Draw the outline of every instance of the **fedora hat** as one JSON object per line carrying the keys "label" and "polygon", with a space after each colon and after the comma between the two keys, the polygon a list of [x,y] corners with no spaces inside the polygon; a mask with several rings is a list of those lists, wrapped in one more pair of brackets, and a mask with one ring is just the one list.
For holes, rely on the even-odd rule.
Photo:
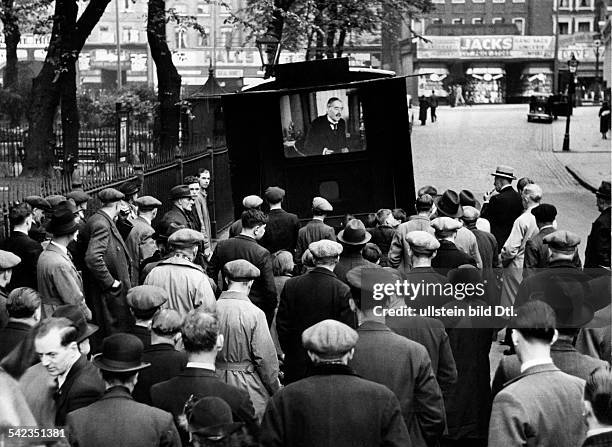
{"label": "fedora hat", "polygon": [[338,233],[337,239],[341,242],[348,245],[365,245],[371,238],[371,234],[367,232],[365,226],[361,220],[357,219],[353,219],[348,222],[343,230]]}
{"label": "fedora hat", "polygon": [[472,192],[464,189],[460,191],[459,196],[461,206],[470,206],[480,210],[481,206],[481,205]]}
{"label": "fedora hat", "polygon": [[113,372],[136,372],[141,370],[150,366],[151,363],[141,362],[144,347],[142,341],[137,337],[131,334],[121,333],[116,333],[104,339],[101,353],[95,355],[92,360],[93,364],[101,370]]}
{"label": "fedora hat", "polygon": [[516,180],[516,178],[514,175],[514,170],[512,167],[504,165],[500,165],[496,167],[496,172],[491,174],[492,176],[499,177],[507,178],[512,180]]}
{"label": "fedora hat", "polygon": [[454,218],[462,217],[463,211],[461,206],[459,194],[456,191],[448,189],[441,196],[437,198],[436,202],[436,206],[438,215]]}
{"label": "fedora hat", "polygon": [[602,182],[598,189],[595,193],[597,197],[600,197],[610,199],[611,197],[611,182],[607,181],[602,181]]}
{"label": "fedora hat", "polygon": [[74,217],[73,211],[68,204],[65,206],[59,206],[54,210],[50,221],[47,227],[47,231],[55,236],[60,236],[74,233],[78,228],[79,226]]}
{"label": "fedora hat", "polygon": [[61,317],[66,318],[73,322],[77,329],[77,342],[79,343],[86,339],[99,330],[99,326],[93,324],[87,323],[85,316],[79,305],[63,305],[56,308],[52,315],[54,317]]}

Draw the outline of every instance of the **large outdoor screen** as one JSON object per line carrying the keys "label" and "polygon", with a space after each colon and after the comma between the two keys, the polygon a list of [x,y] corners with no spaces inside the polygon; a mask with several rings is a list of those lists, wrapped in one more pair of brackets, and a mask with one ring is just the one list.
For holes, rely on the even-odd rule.
{"label": "large outdoor screen", "polygon": [[280,109],[284,151],[287,158],[317,156],[348,153],[366,150],[366,143],[363,113],[360,99],[356,89],[338,89],[336,90],[314,91],[280,96]]}

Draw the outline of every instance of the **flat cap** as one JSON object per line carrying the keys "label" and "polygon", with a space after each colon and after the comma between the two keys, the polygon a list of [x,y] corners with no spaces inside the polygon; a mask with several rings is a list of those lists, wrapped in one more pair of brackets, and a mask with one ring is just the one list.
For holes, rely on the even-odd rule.
{"label": "flat cap", "polygon": [[186,228],[183,228],[176,231],[170,235],[168,239],[168,243],[176,247],[191,247],[197,245],[203,241],[204,237],[201,232]]}
{"label": "flat cap", "polygon": [[17,265],[21,262],[21,258],[13,253],[8,251],[0,250],[0,269],[4,270],[11,269]]}
{"label": "flat cap", "polygon": [[46,197],[45,198],[45,199],[49,204],[51,208],[55,207],[56,206],[60,203],[64,201],[66,201],[66,197],[62,195],[50,195]]}
{"label": "flat cap", "polygon": [[125,182],[119,187],[119,191],[123,193],[125,195],[131,195],[135,194],[140,190],[140,186],[137,180],[130,180]]}
{"label": "flat cap", "polygon": [[237,281],[248,281],[256,278],[260,276],[260,271],[258,268],[248,261],[243,259],[238,259],[226,263],[223,268],[225,276],[232,280]]}
{"label": "flat cap", "polygon": [[263,203],[263,199],[260,197],[256,195],[250,195],[243,198],[242,204],[245,209],[253,209],[259,207]]}
{"label": "flat cap", "polygon": [[311,253],[312,253],[313,257],[318,259],[338,256],[342,253],[343,249],[341,244],[331,240],[323,239],[324,240],[317,241],[310,244],[308,248]]}
{"label": "flat cap", "polygon": [[78,204],[84,203],[91,199],[91,196],[82,190],[78,189],[76,189],[66,194],[66,198],[68,199],[72,199],[73,200],[75,204],[80,205]]}
{"label": "flat cap", "polygon": [[425,194],[427,194],[433,197],[437,197],[438,193],[437,189],[433,186],[431,185],[427,185],[422,187],[418,190],[417,195],[419,197]]}
{"label": "flat cap", "polygon": [[336,359],[342,356],[351,350],[356,345],[358,338],[357,332],[345,324],[335,320],[328,319],[320,322],[306,329],[302,334],[302,342],[305,349],[315,353],[324,359]]}
{"label": "flat cap", "polygon": [[462,219],[465,221],[471,222],[477,220],[480,216],[480,212],[475,207],[471,206],[463,206],[463,214]]}
{"label": "flat cap", "polygon": [[151,310],[159,307],[168,301],[168,293],[160,287],[149,285],[141,285],[129,289],[127,293],[127,303],[131,308],[144,311]]}
{"label": "flat cap", "polygon": [[266,200],[270,203],[277,203],[281,201],[284,197],[285,195],[285,190],[279,187],[273,186],[272,187],[268,187],[265,191],[264,195]]}
{"label": "flat cap", "polygon": [[544,243],[549,245],[549,247],[557,251],[566,253],[570,254],[574,252],[576,246],[580,244],[581,240],[579,236],[574,233],[567,231],[563,230],[559,230],[552,233],[544,237],[543,240]]}
{"label": "flat cap", "polygon": [[29,204],[32,208],[38,208],[44,210],[50,210],[51,206],[47,200],[40,196],[34,195],[30,196],[25,197],[24,202]]}
{"label": "flat cap", "polygon": [[197,183],[199,184],[199,180],[197,176],[189,175],[191,176],[186,176],[183,180],[184,184],[188,185],[192,184]]}
{"label": "flat cap", "polygon": [[457,230],[462,227],[462,224],[457,220],[453,218],[447,217],[439,217],[434,219],[431,224],[434,229],[438,232],[452,232]]}
{"label": "flat cap", "polygon": [[153,209],[161,206],[162,204],[159,200],[154,197],[150,196],[142,196],[135,200],[136,205],[141,209],[144,210],[149,209]]}
{"label": "flat cap", "polygon": [[170,198],[171,200],[175,200],[183,198],[187,198],[191,197],[191,193],[188,186],[186,185],[178,185],[173,187],[170,191]]}
{"label": "flat cap", "polygon": [[180,331],[183,322],[183,318],[180,313],[172,309],[160,309],[153,318],[151,328],[154,331],[163,334],[174,334]]}
{"label": "flat cap", "polygon": [[332,206],[325,198],[319,197],[314,197],[312,202],[312,206],[313,210],[315,210],[325,212],[329,212],[333,211],[333,207]]}
{"label": "flat cap", "polygon": [[109,203],[116,202],[121,200],[125,197],[123,193],[113,188],[106,188],[98,193],[98,197],[102,203]]}
{"label": "flat cap", "polygon": [[536,221],[543,222],[553,222],[555,219],[557,214],[557,210],[554,205],[545,203],[541,203],[540,205],[531,209],[531,214],[535,216]]}
{"label": "flat cap", "polygon": [[440,245],[439,241],[431,234],[425,231],[417,231],[419,230],[410,232],[406,235],[406,240],[410,246],[412,251],[418,254],[430,254],[434,251],[438,249]]}

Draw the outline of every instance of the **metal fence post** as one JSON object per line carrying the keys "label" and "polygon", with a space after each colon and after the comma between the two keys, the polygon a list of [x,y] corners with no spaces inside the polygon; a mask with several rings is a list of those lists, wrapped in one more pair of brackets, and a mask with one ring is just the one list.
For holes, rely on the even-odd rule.
{"label": "metal fence post", "polygon": [[184,168],[183,165],[183,159],[182,152],[179,146],[176,146],[174,150],[174,156],[177,170],[176,183],[174,184],[179,185],[183,183],[184,174],[183,176],[183,173]]}

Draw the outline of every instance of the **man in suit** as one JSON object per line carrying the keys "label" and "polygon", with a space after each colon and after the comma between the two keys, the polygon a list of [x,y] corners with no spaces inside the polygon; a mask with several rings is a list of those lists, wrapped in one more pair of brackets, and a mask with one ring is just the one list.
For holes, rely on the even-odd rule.
{"label": "man in suit", "polygon": [[[249,195],[244,197],[242,201],[243,211],[254,210],[261,210],[261,206],[263,203],[263,199],[257,195]],[[230,225],[229,230],[229,237],[232,238],[238,236],[242,231],[242,225],[241,218],[239,218]]]}
{"label": "man in suit", "polygon": [[[557,212],[556,207],[550,204],[541,203],[538,207],[532,208],[531,213],[534,215],[539,232],[526,242],[524,256],[523,279],[538,273],[537,269],[543,269],[549,267],[549,252],[547,244],[544,244],[544,238],[548,235],[556,231],[555,224]],[[573,262],[577,268],[581,268],[581,262],[577,251],[575,251]]]}
{"label": "man in suit", "polygon": [[587,437],[582,447],[604,447],[612,445],[612,371],[609,365],[593,371],[587,379],[584,394],[584,412],[586,421],[588,426]]}
{"label": "man in suit", "polygon": [[281,294],[280,303],[276,319],[276,325],[279,341],[282,349],[285,354],[285,383],[294,382],[306,376],[309,365],[308,357],[301,343],[302,332],[309,327],[323,320],[334,319],[356,328],[356,318],[351,306],[352,296],[348,286],[337,278],[333,271],[342,251],[342,246],[336,242],[326,240],[310,243],[309,249],[314,258],[315,268],[304,275],[289,279],[286,283]]}
{"label": "man in suit", "polygon": [[463,226],[458,220],[448,217],[438,217],[432,221],[432,226],[435,231],[435,235],[440,244],[436,255],[431,262],[432,267],[440,274],[446,276],[449,270],[453,269],[466,264],[476,266],[476,260],[466,253],[455,246],[455,239],[458,229]]}
{"label": "man in suit", "polygon": [[0,330],[0,359],[4,358],[11,351],[20,343],[24,340],[33,327],[38,324],[41,319],[41,296],[34,290],[23,286],[12,291],[8,296],[6,307],[9,317],[6,327]]}
{"label": "man in suit", "polygon": [[338,233],[337,239],[341,244],[343,249],[340,255],[339,260],[334,269],[334,274],[342,281],[347,283],[346,276],[349,271],[356,267],[363,266],[370,268],[377,268],[378,265],[364,259],[361,253],[366,244],[371,238],[371,234],[367,231],[362,221],[358,219],[351,219],[345,226],[345,228]]}
{"label": "man in suit", "polygon": [[13,269],[21,262],[21,258],[11,252],[0,250],[0,328],[5,327],[8,322],[8,314],[6,309],[7,295],[7,287],[11,279]]}
{"label": "man in suit", "polygon": [[120,202],[124,196],[121,192],[108,187],[97,194],[103,206],[88,220],[84,233],[78,236],[87,247],[85,255],[86,273],[86,296],[89,300],[88,304],[92,309],[95,320],[100,327],[100,337],[117,332],[129,331],[133,325],[133,318],[127,305],[126,296],[128,290],[131,286],[131,279],[130,272],[131,260],[123,239],[114,223],[120,211]]}
{"label": "man in suit", "polygon": [[21,263],[14,268],[11,280],[8,286],[9,291],[19,287],[29,287],[37,290],[36,275],[35,276],[37,262],[39,257],[43,250],[41,244],[28,236],[30,230],[33,222],[32,209],[27,203],[23,203],[13,206],[9,211],[9,220],[11,227],[11,234],[9,238],[3,241],[1,247],[2,249],[13,253],[21,258]]}
{"label": "man in suit", "polygon": [[488,443],[491,446],[536,445],[544,447],[574,447],[582,444],[586,433],[582,416],[584,380],[564,373],[555,366],[551,358],[550,347],[557,335],[554,310],[542,301],[532,301],[517,309],[517,315],[511,323],[512,331],[512,341],[515,346],[521,365],[520,375],[507,383],[504,387],[494,398],[490,423]]}
{"label": "man in suit", "polygon": [[609,269],[611,265],[610,245],[611,229],[611,183],[608,181],[603,181],[596,193],[597,201],[597,208],[601,214],[592,225],[591,231],[588,238],[585,254],[585,268],[597,268],[604,267]]}
{"label": "man in suit", "polygon": [[77,327],[69,320],[65,318],[50,318],[43,321],[37,330],[34,342],[36,352],[40,359],[42,365],[55,380],[57,390],[54,397],[56,407],[55,426],[63,426],[66,422],[66,416],[70,412],[88,405],[98,400],[104,392],[104,385],[97,370],[79,350],[77,341],[79,335]]}
{"label": "man in suit", "polygon": [[205,258],[209,259],[212,254],[212,243],[213,237],[209,210],[208,205],[208,197],[207,190],[211,181],[211,175],[209,170],[201,167],[198,171],[198,180],[200,188],[199,193],[195,200],[195,208],[200,221],[201,231],[204,237],[203,245]]}
{"label": "man in suit", "polygon": [[181,339],[180,333],[183,319],[177,311],[169,309],[162,309],[153,316],[151,327],[151,341],[149,346],[144,348],[143,355],[143,361],[150,363],[151,367],[142,371],[132,394],[135,400],[148,405],[152,405],[150,390],[153,385],[171,379],[183,371],[187,363],[187,356],[184,351],[177,350]]}
{"label": "man in suit", "polygon": [[381,310],[389,307],[389,297],[385,296],[382,300],[374,300],[372,284],[394,284],[399,277],[384,269],[369,269],[365,267],[358,267],[348,272],[347,280],[355,296],[360,295],[359,305],[360,325],[357,331],[359,336],[353,358],[349,364],[361,377],[387,386],[398,398],[404,419],[411,438],[413,447],[424,447],[437,444],[445,429],[444,403],[442,394],[431,367],[431,361],[424,346],[392,332],[386,325]]}
{"label": "man in suit", "polygon": [[282,202],[285,195],[285,189],[274,186],[266,189],[264,196],[270,208],[265,235],[260,239],[260,244],[267,249],[270,253],[274,253],[280,250],[286,250],[293,254],[295,253],[298,233],[300,227],[297,215],[288,212],[282,209]]}
{"label": "man in suit", "polygon": [[153,255],[157,249],[156,244],[153,238],[155,231],[152,226],[152,222],[155,218],[157,214],[157,209],[163,204],[158,200],[151,196],[143,196],[138,198],[135,202],[138,207],[137,216],[132,222],[132,228],[125,242],[126,247],[130,256],[132,263],[131,267],[132,271],[132,287],[139,286],[140,270],[140,266],[143,261]]}
{"label": "man in suit", "polygon": [[[248,261],[260,270],[260,276],[254,282],[249,294],[250,301],[264,311],[269,327],[272,322],[277,304],[277,293],[272,268],[272,258],[269,251],[257,243],[263,236],[266,230],[267,216],[261,211],[252,209],[243,212],[241,219],[242,225],[242,231],[238,236],[218,242],[210,261],[208,272],[210,277],[216,281],[223,267],[227,262],[239,259],[243,259]],[[227,290],[227,284],[223,283],[223,289]]]}
{"label": "man in suit", "polygon": [[45,241],[47,237],[44,226],[45,218],[45,213],[50,212],[51,210],[51,205],[43,197],[35,195],[24,197],[24,202],[31,206],[32,210],[33,222],[28,235],[37,242],[41,243]]}
{"label": "man in suit", "polygon": [[[610,316],[612,313],[612,304],[609,305],[597,311],[588,327],[581,329],[575,344],[577,350],[582,353],[598,359],[602,359],[612,364],[612,322]],[[608,297],[611,295],[608,293]]]}
{"label": "man in suit", "polygon": [[135,319],[135,323],[132,329],[131,333],[139,338],[146,349],[151,343],[151,336],[150,329],[153,317],[156,313],[168,300],[168,293],[162,288],[151,285],[143,285],[131,288],[128,292],[126,297],[128,305]]}
{"label": "man in suit", "polygon": [[359,377],[347,364],[353,356],[358,337],[357,332],[348,326],[335,320],[324,320],[307,329],[302,336],[304,347],[315,366],[313,370],[314,374],[282,389],[271,398],[262,422],[261,445],[265,447],[290,446],[294,447],[319,446],[351,447],[356,445],[367,446],[403,446],[412,445],[397,398],[386,386]]}
{"label": "man in suit", "polygon": [[195,202],[187,185],[177,185],[170,190],[170,198],[173,204],[170,210],[163,215],[158,226],[166,229],[171,223],[177,224],[176,225],[200,231],[199,226],[193,219],[192,209]]}
{"label": "man in suit", "polygon": [[[184,345],[188,358],[188,362],[185,369],[175,377],[163,382],[153,385],[151,389],[151,397],[153,405],[171,413],[177,422],[183,416],[185,405],[192,395],[200,397],[214,396],[222,399],[230,405],[235,420],[246,424],[253,433],[257,433],[257,425],[254,416],[254,409],[248,394],[245,390],[224,383],[218,378],[215,368],[215,362],[217,354],[223,347],[223,336],[219,334],[219,325],[216,315],[196,310],[189,313],[185,319],[181,332]],[[181,437],[185,446],[188,439],[186,427],[178,424]]]}
{"label": "man in suit", "polygon": [[309,156],[316,155],[325,155],[350,151],[347,144],[346,131],[346,124],[342,116],[344,108],[342,101],[339,98],[333,97],[327,101],[327,111],[326,115],[320,116],[313,120],[306,136],[303,153]]}
{"label": "man in suit", "polygon": [[513,173],[513,168],[508,166],[500,165],[492,175],[494,176],[494,185],[497,195],[492,195],[493,191],[485,195],[480,217],[490,220],[491,232],[495,237],[500,249],[503,247],[511,231],[514,221],[523,213],[523,207],[521,197],[517,191],[512,186],[512,181],[517,179]]}
{"label": "man in suit", "polygon": [[54,209],[51,219],[47,227],[47,231],[52,234],[52,239],[39,257],[36,272],[38,288],[43,300],[44,316],[50,316],[58,306],[68,304],[74,304],[80,306],[88,319],[92,319],[92,313],[85,301],[82,278],[75,266],[67,246],[76,239],[78,233],[79,225],[74,217],[73,206],[66,201],[64,205],[60,205]]}
{"label": "man in suit", "polygon": [[302,255],[308,248],[311,243],[324,239],[336,241],[336,237],[334,229],[324,223],[325,216],[333,211],[332,205],[325,199],[321,197],[313,197],[312,208],[313,218],[303,227],[298,230],[298,238],[296,248],[296,263],[301,262]]}
{"label": "man in suit", "polygon": [[81,446],[102,447],[112,445],[121,445],[139,447],[159,446],[168,447],[181,447],[181,442],[171,414],[135,401],[131,395],[138,378],[139,372],[151,365],[142,361],[143,345],[134,335],[118,333],[110,336],[104,340],[102,352],[94,356],[93,363],[101,372],[106,391],[99,401],[70,413],[67,420],[69,442],[73,446]]}

